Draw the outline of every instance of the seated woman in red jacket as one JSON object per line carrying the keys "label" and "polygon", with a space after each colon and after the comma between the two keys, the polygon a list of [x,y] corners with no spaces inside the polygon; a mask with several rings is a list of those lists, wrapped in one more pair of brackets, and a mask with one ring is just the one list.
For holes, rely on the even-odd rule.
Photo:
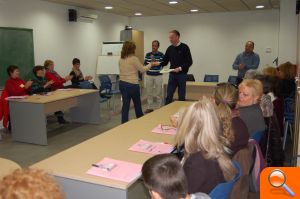
{"label": "seated woman in red jacket", "polygon": [[[5,86],[5,90],[8,96],[21,96],[28,95],[28,94],[30,91],[31,86],[33,82],[31,80],[26,82],[20,78],[20,72],[18,66],[12,65],[11,65],[7,68],[7,72],[9,76],[9,79],[6,81]],[[8,123],[9,123],[8,128],[9,132],[11,129],[11,125],[9,115],[8,117]]]}
{"label": "seated woman in red jacket", "polygon": [[52,85],[53,90],[61,89],[64,88],[64,83],[65,83],[73,78],[71,77],[73,76],[69,75],[64,78],[61,77],[54,69],[54,62],[51,60],[47,60],[44,62],[44,66],[46,70],[46,72],[45,77],[47,81],[53,81],[54,83]]}
{"label": "seated woman in red jacket", "polygon": [[23,96],[28,94],[28,91],[30,91],[31,86],[33,82],[31,80],[26,82],[20,78],[20,72],[18,66],[12,65],[11,65],[7,68],[7,72],[9,76],[9,78],[6,82],[5,87],[7,91],[9,96]]}

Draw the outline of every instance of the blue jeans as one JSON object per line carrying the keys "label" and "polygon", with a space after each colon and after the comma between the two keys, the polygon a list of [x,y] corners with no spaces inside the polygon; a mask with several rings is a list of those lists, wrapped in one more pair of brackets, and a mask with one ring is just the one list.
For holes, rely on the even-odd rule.
{"label": "blue jeans", "polygon": [[134,104],[135,112],[137,118],[142,117],[143,115],[142,107],[141,104],[140,87],[138,84],[134,84],[122,81],[120,81],[119,84],[119,88],[121,92],[122,96],[122,103],[123,101],[122,108],[122,117],[121,121],[122,123],[126,123],[129,119],[129,112],[131,100],[132,99]]}
{"label": "blue jeans", "polygon": [[167,90],[167,95],[165,105],[170,104],[173,100],[173,96],[175,92],[177,87],[178,87],[178,97],[179,101],[185,101],[186,91],[186,79],[187,75],[184,73],[172,73],[172,71],[169,75],[168,85]]}

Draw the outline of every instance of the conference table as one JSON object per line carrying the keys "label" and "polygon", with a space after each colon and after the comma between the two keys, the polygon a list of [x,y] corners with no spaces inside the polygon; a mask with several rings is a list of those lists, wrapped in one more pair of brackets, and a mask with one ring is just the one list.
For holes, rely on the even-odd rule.
{"label": "conference table", "polygon": [[11,173],[15,170],[21,168],[18,164],[10,160],[2,158],[0,158],[0,180],[5,176]]}
{"label": "conference table", "polygon": [[[201,97],[206,96],[212,96],[217,85],[217,83],[213,82],[186,82],[186,100],[189,101],[196,101],[200,99]],[[164,99],[165,99],[167,92],[167,84],[163,84],[163,91]],[[174,99],[178,99],[178,90],[177,88],[174,94]]]}
{"label": "conference table", "polygon": [[140,118],[132,120],[124,124],[114,128],[97,136],[68,149],[51,157],[33,165],[30,167],[43,169],[53,174],[65,193],[67,199],[78,199],[87,198],[91,199],[102,198],[137,199],[149,198],[148,193],[140,179],[133,182],[129,183],[107,179],[86,174],[92,165],[100,161],[105,157],[139,164],[142,164],[153,155],[150,154],[134,152],[128,150],[131,146],[141,139],[148,141],[174,143],[174,135],[157,134],[150,131],[160,124],[170,125],[170,116],[174,114],[183,107],[188,106],[192,102],[174,102]]}
{"label": "conference table", "polygon": [[47,115],[53,114],[58,111],[64,111],[69,110],[71,122],[99,124],[100,122],[99,94],[97,90],[81,89],[60,89],[53,92],[48,93],[44,95],[35,95],[29,96],[23,99],[9,99],[10,117],[12,125],[12,137],[14,141],[16,141],[41,145],[47,145]]}

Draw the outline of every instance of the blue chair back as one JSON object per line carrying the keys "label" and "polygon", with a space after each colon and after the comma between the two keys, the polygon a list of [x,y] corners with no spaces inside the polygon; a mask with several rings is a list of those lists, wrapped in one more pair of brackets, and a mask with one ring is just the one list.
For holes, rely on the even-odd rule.
{"label": "blue chair back", "polygon": [[289,122],[293,123],[294,117],[294,106],[295,100],[293,98],[287,97],[289,98],[285,98],[284,101],[284,117],[285,121],[289,121]]}
{"label": "blue chair back", "polygon": [[237,85],[237,76],[229,76],[228,81],[230,84]]}
{"label": "blue chair back", "polygon": [[251,134],[250,139],[254,139],[257,143],[261,143],[260,142],[265,132],[265,130],[261,130],[263,131],[258,131]]}
{"label": "blue chair back", "polygon": [[242,172],[242,170],[238,162],[234,160],[232,161],[234,165],[238,172],[234,178],[233,180],[223,183],[218,184],[209,194],[209,196],[213,199],[229,199],[230,197],[231,192],[236,182],[240,177]]}
{"label": "blue chair back", "polygon": [[204,82],[219,82],[219,75],[210,75],[206,74],[204,78]]}
{"label": "blue chair back", "polygon": [[84,89],[93,89],[93,88],[92,84],[88,81],[83,81],[79,83],[79,88]]}

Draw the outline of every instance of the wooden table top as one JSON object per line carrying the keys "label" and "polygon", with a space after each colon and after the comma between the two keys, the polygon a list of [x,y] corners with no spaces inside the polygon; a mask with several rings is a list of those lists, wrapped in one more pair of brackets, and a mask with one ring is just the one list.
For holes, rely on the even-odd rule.
{"label": "wooden table top", "polygon": [[174,143],[174,136],[170,135],[155,134],[151,132],[158,124],[170,124],[170,116],[176,113],[180,108],[185,107],[191,104],[191,102],[174,102],[141,118],[129,121],[128,123],[121,125],[66,150],[40,162],[31,166],[33,167],[43,169],[55,175],[76,180],[123,189],[127,189],[131,184],[99,177],[88,175],[86,173],[93,163],[96,163],[100,161],[105,157],[141,164],[142,164],[153,155],[134,152],[127,150],[136,142],[141,139],[158,142],[166,142],[172,144]]}
{"label": "wooden table top", "polygon": [[[203,86],[208,87],[206,86],[216,87],[218,83],[214,82],[197,82],[187,81],[186,84],[188,86]],[[168,84],[166,83],[163,85],[165,86]]]}
{"label": "wooden table top", "polygon": [[186,82],[187,86],[210,86],[214,87],[217,86],[218,83],[214,82]]}
{"label": "wooden table top", "polygon": [[98,90],[90,89],[61,89],[63,90],[58,90],[51,92],[50,92],[46,95],[33,95],[29,96],[24,99],[10,99],[9,101],[19,102],[26,103],[35,103],[39,104],[48,103],[52,102],[66,99],[83,95],[93,93],[99,92]]}
{"label": "wooden table top", "polygon": [[15,170],[21,168],[18,164],[10,160],[2,158],[0,158],[0,179],[1,179],[5,176],[11,173]]}

